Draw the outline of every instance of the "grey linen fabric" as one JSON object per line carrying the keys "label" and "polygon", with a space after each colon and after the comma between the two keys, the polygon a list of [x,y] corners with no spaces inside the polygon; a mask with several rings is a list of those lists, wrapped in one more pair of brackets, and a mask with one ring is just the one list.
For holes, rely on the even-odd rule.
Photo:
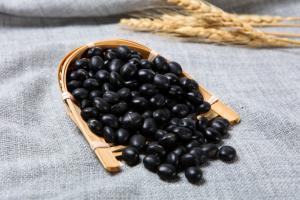
{"label": "grey linen fabric", "polygon": [[[117,0],[91,0],[87,1],[69,0],[36,1],[14,0],[7,1],[1,0],[0,5],[0,134],[0,199],[6,200],[25,199],[140,199],[300,199],[300,63],[300,49],[254,49],[182,42],[171,38],[145,33],[135,33],[120,28],[117,23],[119,18],[108,16],[146,7],[158,5],[159,1]],[[182,175],[180,181],[172,183],[163,182],[156,175],[144,169],[142,165],[134,167],[124,167],[122,172],[115,175],[108,174],[102,167],[77,128],[66,115],[58,88],[56,76],[57,66],[61,58],[72,49],[86,43],[111,38],[122,38],[134,40],[151,47],[165,56],[181,63],[185,70],[191,73],[194,78],[240,113],[243,122],[231,129],[231,137],[225,140],[225,144],[234,146],[238,152],[239,160],[232,164],[225,164],[220,161],[211,162],[209,166],[203,168],[205,181],[202,185],[191,185]],[[215,2],[224,8],[238,12],[253,12],[266,14],[291,15],[299,15],[300,0],[220,0]],[[292,29],[286,31],[298,31]]]}

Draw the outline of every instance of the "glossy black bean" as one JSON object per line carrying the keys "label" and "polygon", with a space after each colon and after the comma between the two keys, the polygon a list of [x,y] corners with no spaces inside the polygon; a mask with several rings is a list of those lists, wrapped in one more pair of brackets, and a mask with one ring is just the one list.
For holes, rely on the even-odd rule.
{"label": "glossy black bean", "polygon": [[98,47],[94,47],[89,49],[88,50],[86,54],[87,57],[90,58],[94,56],[102,56],[104,51],[102,48]]}
{"label": "glossy black bean", "polygon": [[139,82],[138,81],[133,79],[134,80],[129,80],[124,82],[124,86],[125,86],[130,89],[133,90],[139,89],[138,88],[139,86]]}
{"label": "glossy black bean", "polygon": [[118,92],[117,92],[120,98],[120,99],[125,100],[129,100],[131,97],[131,92],[129,88],[120,88],[122,89],[118,90]]}
{"label": "glossy black bean", "polygon": [[187,152],[186,148],[182,146],[179,146],[172,151],[179,156],[180,156],[186,153]]}
{"label": "glossy black bean", "polygon": [[153,172],[155,172],[160,164],[161,162],[159,156],[158,156],[154,154],[148,154],[150,155],[146,155],[143,160],[143,165],[144,163],[145,168]]}
{"label": "glossy black bean", "polygon": [[180,86],[176,85],[171,85],[169,90],[168,93],[169,94],[172,96],[179,98],[184,94],[184,92],[182,88]]}
{"label": "glossy black bean", "polygon": [[228,131],[228,127],[226,122],[224,123],[223,121],[219,120],[221,118],[215,118],[217,119],[213,119],[210,124],[210,126],[218,131],[222,136],[226,135]]}
{"label": "glossy black bean", "polygon": [[118,103],[113,105],[112,107],[111,105],[111,113],[117,116],[119,116],[125,114],[128,110],[128,104],[126,102],[122,101]]}
{"label": "glossy black bean", "polygon": [[181,124],[181,119],[179,118],[173,117],[175,118],[172,118],[169,122],[169,124],[179,126],[180,122]]}
{"label": "glossy black bean", "polygon": [[173,130],[179,126],[176,125],[170,124],[164,128],[165,130],[169,132],[173,132]]}
{"label": "glossy black bean", "polygon": [[131,63],[126,63],[126,64],[122,66],[120,70],[120,74],[124,80],[128,80],[132,79],[132,77],[136,74],[137,70],[137,69],[136,65],[135,65]]}
{"label": "glossy black bean", "polygon": [[94,77],[98,82],[103,84],[104,83],[108,81],[109,79],[109,72],[105,70],[100,70],[96,72],[94,76]]}
{"label": "glossy black bean", "polygon": [[100,85],[98,81],[96,79],[92,78],[90,78],[86,79],[83,83],[83,87],[89,90],[91,90],[98,89]]}
{"label": "glossy black bean", "polygon": [[206,117],[199,117],[201,118],[197,119],[196,123],[196,127],[199,131],[204,132],[205,130],[208,126],[209,121],[208,120]]}
{"label": "glossy black bean", "polygon": [[116,58],[114,59],[113,59],[109,62],[107,64],[107,68],[109,72],[114,72],[112,71],[119,72],[121,68],[124,63],[122,60]]}
{"label": "glossy black bean", "polygon": [[136,149],[140,151],[145,147],[146,143],[146,138],[142,135],[138,134],[134,134],[136,135],[131,136],[129,141],[129,145],[136,148]]}
{"label": "glossy black bean", "polygon": [[157,88],[164,90],[168,90],[170,87],[170,82],[168,78],[161,74],[157,74],[154,76],[153,83],[153,84],[157,86]]}
{"label": "glossy black bean", "polygon": [[201,181],[202,179],[202,172],[200,168],[201,167],[192,166],[185,169],[185,176],[189,182],[193,183],[197,183]]}
{"label": "glossy black bean", "polygon": [[159,144],[163,146],[164,148],[168,149],[172,149],[176,147],[177,143],[177,137],[176,135],[172,133],[169,133],[165,135],[158,140]]}
{"label": "glossy black bean", "polygon": [[143,59],[141,61],[141,68],[144,69],[152,69],[153,67],[153,65],[150,61]]}
{"label": "glossy black bean", "polygon": [[143,120],[140,114],[135,112],[127,112],[122,118],[121,123],[122,127],[126,129],[132,129],[136,130],[141,127]]}
{"label": "glossy black bean", "polygon": [[184,141],[188,141],[192,139],[193,134],[192,132],[189,128],[183,127],[177,127],[173,129],[173,133],[175,133],[180,139]]}
{"label": "glossy black bean", "polygon": [[175,153],[173,152],[171,152],[167,154],[165,161],[165,163],[171,164],[176,167],[177,165],[178,167],[179,161],[180,156],[179,156]]}
{"label": "glossy black bean", "polygon": [[73,90],[72,93],[72,94],[77,101],[81,101],[83,99],[87,98],[89,94],[88,90],[84,88],[77,88]]}
{"label": "glossy black bean", "polygon": [[236,151],[233,147],[229,146],[222,146],[219,151],[219,158],[223,161],[227,162],[231,162],[235,160],[236,158]]}
{"label": "glossy black bean", "polygon": [[115,89],[112,84],[111,84],[107,82],[102,85],[102,90],[103,92],[108,91],[114,91]]}
{"label": "glossy black bean", "polygon": [[77,78],[76,76],[76,80],[80,80],[83,81],[88,78],[89,78],[89,74],[86,70],[82,69],[78,69],[76,72]]}
{"label": "glossy black bean", "polygon": [[103,136],[106,142],[111,143],[115,143],[117,139],[116,133],[115,133],[114,129],[108,126],[105,126],[103,129]]}
{"label": "glossy black bean", "polygon": [[121,88],[124,82],[122,78],[119,73],[115,72],[111,72],[109,76],[109,81],[112,85],[113,87],[117,88]]}
{"label": "glossy black bean", "polygon": [[179,77],[173,73],[167,73],[163,75],[168,78],[170,82],[170,84],[179,84]]}
{"label": "glossy black bean", "polygon": [[146,149],[146,153],[149,154],[153,154],[157,155],[161,158],[164,158],[166,154],[166,151],[163,146],[162,146],[156,142],[151,142],[147,145]]}
{"label": "glossy black bean", "polygon": [[174,99],[169,97],[165,97],[166,99],[166,103],[167,109],[168,107],[171,111],[172,109],[177,103],[178,102]]}
{"label": "glossy black bean", "polygon": [[148,100],[146,98],[142,97],[134,97],[133,99],[132,97],[131,104],[132,105],[134,109],[141,110],[146,110],[148,108],[149,104]]}
{"label": "glossy black bean", "polygon": [[108,60],[111,60],[116,58],[117,56],[116,50],[114,49],[107,49],[104,54],[104,58]]}
{"label": "glossy black bean", "polygon": [[99,112],[97,108],[93,107],[88,107],[81,110],[81,117],[86,121],[92,118],[97,118],[99,114]]}
{"label": "glossy black bean", "polygon": [[72,80],[68,82],[67,85],[68,90],[72,92],[74,89],[79,88],[82,86],[82,82],[77,80]]}
{"label": "glossy black bean", "polygon": [[129,59],[131,55],[130,50],[127,46],[120,46],[116,48],[116,51],[117,57],[123,60],[127,60]]}
{"label": "glossy black bean", "polygon": [[203,114],[208,112],[211,108],[211,106],[208,102],[204,101],[204,102],[197,106],[197,113],[199,114]]}
{"label": "glossy black bean", "polygon": [[110,104],[114,104],[119,102],[120,97],[119,97],[118,93],[111,91],[106,91],[105,93],[104,91],[103,98],[104,100]]}
{"label": "glossy black bean", "polygon": [[130,133],[125,129],[121,128],[117,130],[116,131],[116,139],[117,137],[116,142],[117,144],[121,144],[123,145],[127,143],[130,137]]}
{"label": "glossy black bean", "polygon": [[194,136],[195,136],[197,141],[201,144],[207,143],[206,142],[206,140],[202,133],[202,132],[195,130],[194,132]]}
{"label": "glossy black bean", "polygon": [[177,175],[176,173],[176,169],[173,165],[165,163],[160,165],[159,166],[157,172],[157,173],[162,180],[170,180],[175,179]]}
{"label": "glossy black bean", "polygon": [[168,63],[169,69],[170,72],[175,74],[178,75],[178,76],[182,74],[182,67],[176,62],[170,62]]}
{"label": "glossy black bean", "polygon": [[142,117],[144,119],[148,118],[153,117],[153,112],[150,110],[146,110],[148,111],[143,112]]}
{"label": "glossy black bean", "polygon": [[199,165],[203,164],[207,162],[208,157],[206,153],[202,151],[201,147],[195,147],[193,148],[188,152],[193,155],[194,155],[197,160],[197,162]]}
{"label": "glossy black bean", "polygon": [[170,109],[169,111],[167,108],[162,108],[164,109],[158,109],[153,112],[153,117],[156,121],[160,123],[164,123],[168,121],[170,119],[171,115]]}
{"label": "glossy black bean", "polygon": [[141,82],[148,82],[148,83],[153,81],[154,75],[155,77],[155,72],[153,70],[149,69],[140,69],[138,72],[138,80]]}
{"label": "glossy black bean", "polygon": [[174,115],[180,118],[186,117],[189,113],[189,108],[184,104],[179,104],[175,105],[172,109],[172,113],[173,111]]}
{"label": "glossy black bean", "polygon": [[122,159],[130,166],[136,165],[139,161],[140,160],[139,156],[139,152],[136,148],[132,147],[128,147],[124,149],[123,148],[122,155]]}
{"label": "glossy black bean", "polygon": [[156,131],[154,136],[155,140],[159,140],[160,139],[168,133],[168,132],[162,129],[157,129],[157,131]]}
{"label": "glossy black bean", "polygon": [[188,106],[190,113],[195,113],[196,111],[196,106],[191,102],[187,100],[185,100],[184,103],[185,104]]}
{"label": "glossy black bean", "polygon": [[139,91],[131,91],[131,93],[130,93],[132,98],[138,97],[142,96],[141,95]]}
{"label": "glossy black bean", "polygon": [[89,60],[86,58],[82,58],[80,59],[75,61],[74,66],[75,70],[80,69],[88,69],[88,64]]}
{"label": "glossy black bean", "polygon": [[104,93],[100,90],[92,90],[89,94],[89,99],[92,100],[96,97],[101,97],[103,94]]}
{"label": "glossy black bean", "polygon": [[218,151],[218,146],[216,144],[208,143],[206,144],[204,144],[199,147],[202,153],[208,157],[206,158],[215,159],[217,157],[218,153],[219,149]]}
{"label": "glossy black bean", "polygon": [[138,55],[131,55],[131,59],[127,62],[133,64],[136,66],[140,66],[141,64],[141,63],[140,59]]}
{"label": "glossy black bean", "polygon": [[77,71],[73,71],[71,72],[70,72],[68,80],[79,80],[78,78],[78,74]]}
{"label": "glossy black bean", "polygon": [[144,136],[148,137],[153,138],[155,133],[157,130],[157,126],[155,120],[152,118],[146,118],[143,123],[141,130],[141,132]]}
{"label": "glossy black bean", "polygon": [[148,83],[144,83],[146,84],[142,84],[139,88],[139,91],[142,95],[151,96],[155,95],[158,91],[158,90],[155,85]]}
{"label": "glossy black bean", "polygon": [[104,59],[103,61],[102,57],[98,56],[93,56],[89,61],[89,69],[93,71],[97,71],[102,69],[104,65]]}
{"label": "glossy black bean", "polygon": [[97,97],[96,96],[93,100],[93,105],[98,109],[100,113],[105,113],[109,112],[110,108],[110,106],[104,99]]}
{"label": "glossy black bean", "polygon": [[153,107],[157,108],[161,108],[165,106],[166,102],[166,100],[164,96],[165,95],[159,94],[158,94],[154,95],[154,96],[150,98],[150,103]]}
{"label": "glossy black bean", "polygon": [[80,108],[83,109],[88,107],[92,107],[93,104],[91,103],[93,102],[88,99],[83,99],[80,104]]}
{"label": "glossy black bean", "polygon": [[103,116],[102,114],[101,120],[103,124],[112,128],[118,128],[119,126],[118,120],[114,115],[110,114],[104,114]]}
{"label": "glossy black bean", "polygon": [[102,128],[102,123],[99,121],[95,119],[89,119],[87,123],[88,125],[88,126],[92,132],[99,136],[102,136],[103,131]]}
{"label": "glossy black bean", "polygon": [[187,167],[194,166],[198,165],[197,159],[194,155],[189,153],[186,153],[182,155],[180,159],[180,163],[182,167],[183,166],[185,168]]}
{"label": "glossy black bean", "polygon": [[167,73],[169,71],[169,67],[165,58],[161,56],[158,56],[153,60],[154,66],[156,70],[157,71],[161,73]]}
{"label": "glossy black bean", "polygon": [[182,118],[178,124],[179,126],[189,128],[191,130],[195,130],[196,126],[196,124],[195,120],[194,120],[190,118],[183,118],[183,120]]}
{"label": "glossy black bean", "polygon": [[218,118],[214,118],[212,122],[217,121],[221,123],[223,123],[224,126],[227,130],[229,128],[230,124],[228,120],[224,118],[220,117],[216,117]]}
{"label": "glossy black bean", "polygon": [[192,148],[196,147],[200,147],[201,146],[201,142],[200,144],[197,140],[191,140],[190,142],[185,145],[187,146],[185,146],[188,151],[190,151]]}
{"label": "glossy black bean", "polygon": [[215,129],[210,127],[208,127],[208,129],[207,127],[203,133],[203,135],[207,141],[213,143],[217,143],[221,142],[222,138],[221,134]]}
{"label": "glossy black bean", "polygon": [[191,79],[185,77],[181,77],[179,81],[180,81],[180,84],[184,90],[189,91],[190,91],[198,89],[198,85],[197,82]]}
{"label": "glossy black bean", "polygon": [[203,104],[203,97],[199,91],[191,91],[187,93],[186,96],[187,99],[197,105]]}

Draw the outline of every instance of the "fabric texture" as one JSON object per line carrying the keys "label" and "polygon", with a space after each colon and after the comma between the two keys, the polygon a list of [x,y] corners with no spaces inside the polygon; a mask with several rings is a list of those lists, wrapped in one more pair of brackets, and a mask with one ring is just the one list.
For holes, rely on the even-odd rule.
{"label": "fabric texture", "polygon": [[[175,39],[148,33],[137,33],[122,29],[117,23],[119,18],[115,16],[126,12],[160,4],[158,0],[144,1],[140,0],[90,0],[86,1],[74,0],[54,0],[50,1],[18,0],[2,1],[0,3],[0,132],[0,200],[29,199],[125,199],[154,199],[273,199],[284,200],[300,199],[300,49],[252,49],[248,48],[183,42]],[[124,166],[122,173],[111,175],[104,170],[80,132],[68,117],[64,109],[56,77],[58,63],[63,56],[74,48],[90,42],[113,38],[122,38],[137,41],[150,47],[165,56],[180,63],[199,82],[229,105],[241,115],[242,122],[230,131],[230,138],[225,140],[225,144],[234,146],[238,153],[239,160],[232,164],[225,164],[220,161],[212,161],[209,166],[203,168],[205,181],[202,185],[192,185],[181,175],[181,180],[173,183],[162,182],[156,174],[150,173],[141,165],[134,167]],[[236,12],[287,15],[299,15],[300,0],[216,0],[217,5]],[[285,30],[297,32],[297,28]]]}

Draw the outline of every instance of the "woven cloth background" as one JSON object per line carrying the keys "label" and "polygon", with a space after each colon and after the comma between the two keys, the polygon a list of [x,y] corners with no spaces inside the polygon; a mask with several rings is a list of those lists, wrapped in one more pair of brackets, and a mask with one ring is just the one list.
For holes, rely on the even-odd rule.
{"label": "woven cloth background", "polygon": [[[157,0],[88,0],[84,1],[78,0],[12,0],[8,1],[0,0],[0,7],[0,179],[0,199],[10,200],[19,199],[135,199],[256,199],[300,199],[300,49],[254,49],[204,44],[186,43],[166,37],[145,33],[135,33],[122,29],[117,25],[118,17],[112,16],[147,7],[154,7],[162,2]],[[105,172],[79,131],[66,114],[61,99],[56,78],[57,66],[61,58],[72,49],[88,42],[112,38],[122,38],[134,40],[151,47],[165,56],[178,62],[199,81],[237,111],[242,116],[242,123],[233,128],[229,139],[225,140],[225,144],[233,145],[237,149],[239,160],[232,164],[225,164],[219,161],[212,162],[208,167],[203,168],[205,183],[199,186],[189,184],[183,176],[179,182],[169,183],[161,181],[156,175],[145,170],[142,165],[135,167],[124,167],[123,172],[113,176]],[[286,15],[299,15],[300,0],[217,0],[217,5],[232,11],[241,12]]]}

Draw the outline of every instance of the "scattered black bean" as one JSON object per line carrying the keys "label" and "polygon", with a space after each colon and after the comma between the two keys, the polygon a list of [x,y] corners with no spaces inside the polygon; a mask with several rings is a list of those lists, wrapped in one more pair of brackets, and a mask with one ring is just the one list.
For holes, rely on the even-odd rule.
{"label": "scattered black bean", "polygon": [[185,169],[185,176],[188,180],[189,182],[194,183],[198,183],[202,178],[202,172],[200,168],[199,167],[191,166],[192,167],[187,167],[189,168]]}
{"label": "scattered black bean", "polygon": [[222,146],[219,151],[219,158],[223,161],[227,162],[231,162],[235,160],[236,156],[236,151],[233,147],[229,146]]}
{"label": "scattered black bean", "polygon": [[144,163],[145,168],[153,172],[154,172],[158,169],[157,168],[160,164],[161,163],[160,160],[159,156],[158,156],[154,154],[148,154],[150,155],[146,155],[143,160],[143,165]]}

